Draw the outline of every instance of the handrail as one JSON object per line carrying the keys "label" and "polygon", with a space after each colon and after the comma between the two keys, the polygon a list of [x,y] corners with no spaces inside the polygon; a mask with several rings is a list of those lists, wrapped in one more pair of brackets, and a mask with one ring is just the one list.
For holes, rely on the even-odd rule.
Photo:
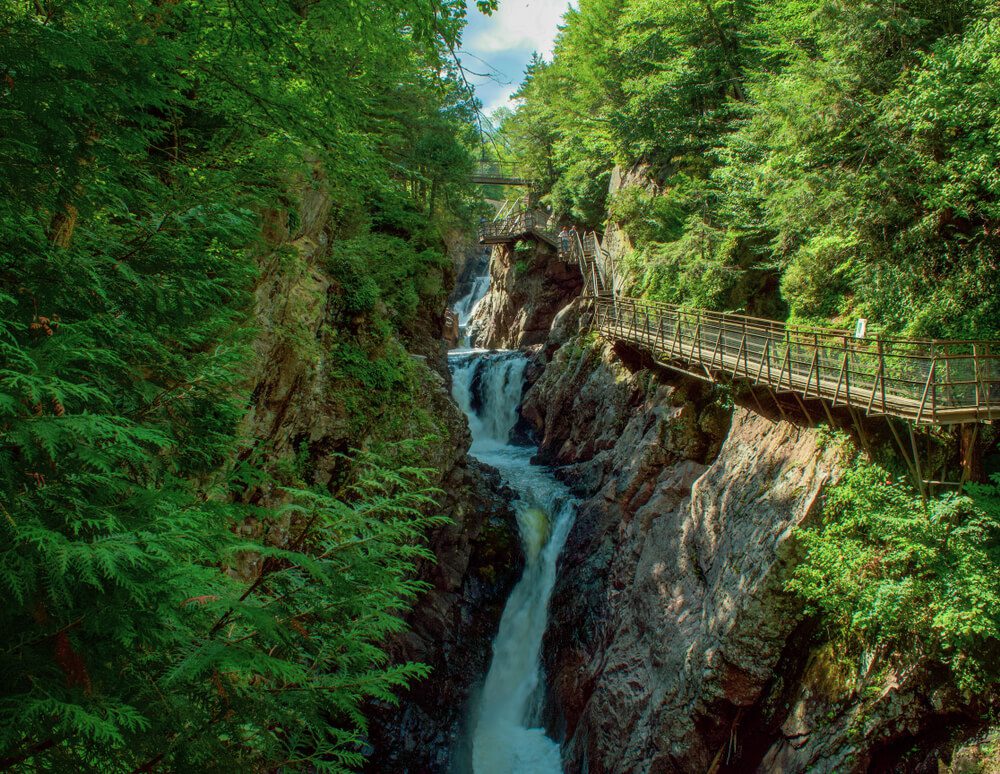
{"label": "handrail", "polygon": [[491,221],[481,221],[478,240],[482,244],[493,244],[517,241],[522,238],[533,237],[541,239],[558,248],[559,244],[559,236],[549,227],[548,219],[540,215],[536,210],[523,208],[504,217]]}
{"label": "handrail", "polygon": [[532,184],[530,173],[527,169],[508,163],[491,161],[489,162],[480,162],[470,178],[473,183],[487,184],[528,186]]}
{"label": "handrail", "polygon": [[604,336],[634,344],[666,366],[712,382],[724,376],[766,385],[777,393],[786,392],[862,409],[869,414],[896,416],[921,424],[943,425],[1000,419],[1000,342],[972,340],[934,341],[884,337],[860,339],[847,332],[804,329],[765,319],[615,296],[595,296],[592,326]]}

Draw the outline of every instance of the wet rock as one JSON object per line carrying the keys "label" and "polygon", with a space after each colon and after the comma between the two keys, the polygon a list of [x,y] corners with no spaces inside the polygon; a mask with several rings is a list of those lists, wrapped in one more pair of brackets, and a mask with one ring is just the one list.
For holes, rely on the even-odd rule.
{"label": "wet rock", "polygon": [[543,243],[524,242],[516,250],[506,245],[498,246],[493,250],[490,267],[490,290],[480,303],[471,322],[474,344],[486,348],[512,348],[543,343],[547,339],[553,320],[558,312],[580,293],[583,284],[578,265],[561,260],[554,249]]}
{"label": "wet rock", "polygon": [[807,426],[763,416],[741,400],[728,409],[713,388],[654,366],[639,353],[609,346],[573,327],[585,310],[571,308],[553,327],[553,343],[539,351],[538,372],[524,402],[523,415],[541,442],[540,454],[584,499],[562,557],[543,654],[548,683],[547,727],[562,740],[565,771],[610,772],[938,772],[955,737],[974,729],[986,710],[948,687],[947,676],[919,663],[904,665],[890,653],[871,658],[863,674],[823,641],[821,632],[783,588],[799,554],[794,528],[819,517],[824,489],[839,477],[843,462],[839,450]]}

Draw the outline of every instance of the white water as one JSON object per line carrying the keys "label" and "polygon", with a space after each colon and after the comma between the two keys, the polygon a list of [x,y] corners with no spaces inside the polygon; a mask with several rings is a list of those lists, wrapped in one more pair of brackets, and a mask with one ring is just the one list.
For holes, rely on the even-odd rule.
{"label": "white water", "polygon": [[559,745],[545,734],[540,717],[542,690],[540,652],[547,621],[548,605],[554,585],[557,561],[575,515],[576,503],[565,486],[554,478],[548,469],[529,463],[535,448],[511,445],[509,439],[517,420],[527,361],[521,353],[470,351],[452,353],[453,397],[468,417],[473,437],[472,455],[499,470],[506,483],[519,495],[515,507],[526,559],[525,571],[508,599],[493,646],[493,658],[478,705],[471,720],[473,774],[550,774],[562,771]]}
{"label": "white water", "polygon": [[455,312],[458,317],[460,326],[467,325],[480,300],[485,296],[489,286],[489,274],[475,276],[469,293],[456,304]]}
{"label": "white water", "polygon": [[483,270],[474,277],[468,294],[456,302],[454,311],[458,319],[459,331],[459,341],[461,347],[469,347],[468,325],[480,302],[488,292],[490,284],[490,276],[489,271],[490,263],[487,259],[483,264]]}

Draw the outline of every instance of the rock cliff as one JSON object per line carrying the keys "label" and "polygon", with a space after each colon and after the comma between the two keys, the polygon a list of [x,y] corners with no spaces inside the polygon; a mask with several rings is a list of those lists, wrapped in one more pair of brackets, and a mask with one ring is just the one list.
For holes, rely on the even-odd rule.
{"label": "rock cliff", "polygon": [[797,555],[795,527],[818,517],[825,487],[840,476],[843,451],[807,423],[763,414],[713,388],[655,367],[633,351],[609,346],[586,334],[577,303],[556,320],[549,344],[540,352],[536,380],[526,396],[522,415],[540,443],[540,459],[553,464],[584,499],[562,558],[545,643],[544,662],[550,693],[547,719],[550,732],[561,738],[567,772],[734,772],[937,771],[952,731],[975,729],[982,708],[965,705],[931,670],[898,666],[888,657],[861,670],[846,666],[783,588]]}
{"label": "rock cliff", "polygon": [[487,348],[513,348],[539,344],[545,341],[555,315],[580,293],[583,283],[578,267],[561,260],[554,250],[542,242],[522,242],[514,249],[507,245],[496,246],[492,253],[490,267],[490,289],[478,306],[470,326],[473,343],[477,346]]}
{"label": "rock cliff", "polygon": [[423,564],[419,576],[432,587],[407,619],[410,628],[389,649],[397,661],[418,661],[432,667],[431,676],[401,694],[399,705],[378,705],[369,713],[371,749],[366,772],[448,772],[455,764],[451,757],[462,752],[459,744],[473,688],[486,673],[492,653],[491,646],[508,594],[522,571],[523,559],[514,516],[508,505],[514,496],[503,488],[496,472],[471,460],[455,467],[440,485],[446,493],[441,508],[454,522],[433,535],[431,545],[437,561]]}
{"label": "rock cliff", "polygon": [[[335,487],[351,474],[344,455],[369,445],[434,434],[422,447],[419,464],[431,470],[430,484],[441,490],[435,511],[453,520],[429,536],[435,562],[425,562],[416,572],[430,587],[406,618],[410,629],[388,645],[389,654],[398,661],[420,661],[433,667],[433,678],[415,685],[398,706],[380,705],[370,708],[369,771],[444,771],[472,685],[485,673],[504,601],[520,572],[521,558],[516,522],[495,472],[481,466],[466,455],[471,441],[465,419],[450,397],[439,309],[422,309],[413,325],[389,342],[409,365],[415,385],[405,401],[382,408],[373,400],[351,402],[352,388],[331,362],[336,341],[346,336],[366,342],[365,320],[343,317],[338,311],[339,286],[324,264],[333,240],[330,201],[318,170],[316,184],[303,188],[295,219],[278,212],[269,217],[266,237],[273,250],[262,257],[260,280],[256,289],[257,367],[251,371],[252,399],[244,424],[245,455],[254,455],[264,464],[297,459],[310,483]],[[245,497],[260,504],[280,504],[282,493],[270,490],[246,492]],[[238,571],[252,577],[257,559],[249,555]],[[453,256],[469,246],[459,241],[451,249]],[[279,543],[283,536],[272,530],[267,538]],[[243,529],[252,532],[263,528],[249,523]]]}

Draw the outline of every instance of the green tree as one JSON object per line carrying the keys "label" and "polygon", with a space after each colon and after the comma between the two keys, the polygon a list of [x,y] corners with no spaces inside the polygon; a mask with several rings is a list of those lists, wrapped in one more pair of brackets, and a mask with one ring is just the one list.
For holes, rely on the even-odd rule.
{"label": "green tree", "polygon": [[[360,253],[372,261],[341,290],[342,298],[370,296],[380,340],[413,317],[416,302],[441,298],[442,250],[436,226],[470,205],[460,177],[468,165],[468,107],[445,63],[466,16],[462,2],[384,3],[120,0],[23,3],[3,0],[0,13],[0,300],[0,585],[7,599],[0,617],[0,766],[62,771],[258,769],[344,770],[361,762],[362,703],[423,672],[414,665],[391,665],[378,647],[418,589],[406,574],[421,548],[431,493],[421,471],[362,461],[354,466],[356,486],[311,487],[309,461],[261,467],[237,433],[248,399],[252,297],[259,256],[284,249],[268,230],[298,232],[298,199],[310,185],[327,188],[334,203],[328,237],[378,246]],[[263,489],[284,505],[270,510],[250,504]],[[405,244],[407,260],[401,267],[392,252]]]}

